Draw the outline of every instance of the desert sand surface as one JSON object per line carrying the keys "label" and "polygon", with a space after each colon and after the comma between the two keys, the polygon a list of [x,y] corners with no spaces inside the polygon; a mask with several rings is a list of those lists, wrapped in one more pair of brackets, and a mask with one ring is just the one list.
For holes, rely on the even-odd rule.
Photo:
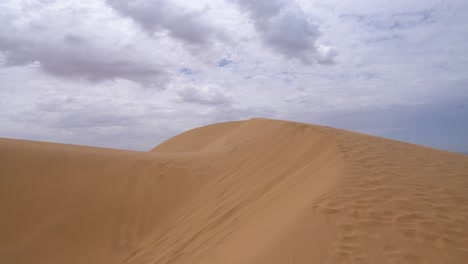
{"label": "desert sand surface", "polygon": [[468,263],[468,156],[342,130],[299,123],[265,119],[252,119],[245,121],[222,123],[194,129],[169,139],[148,152],[139,152],[11,139],[0,139],[0,263],[11,264],[34,263],[77,263],[82,264],[131,263],[140,264],[199,263],[208,264],[231,263],[251,264],[324,263]]}

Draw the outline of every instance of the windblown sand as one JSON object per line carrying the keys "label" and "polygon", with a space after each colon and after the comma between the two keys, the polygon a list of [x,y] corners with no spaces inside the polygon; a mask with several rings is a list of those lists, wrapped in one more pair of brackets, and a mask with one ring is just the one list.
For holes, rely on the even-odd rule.
{"label": "windblown sand", "polygon": [[223,123],[195,129],[174,137],[148,152],[138,152],[0,138],[0,263],[10,264],[35,263],[85,264],[144,263],[198,263],[209,264],[232,263],[248,264],[271,263],[468,263],[468,156],[331,128],[264,119],[252,119],[247,121]]}

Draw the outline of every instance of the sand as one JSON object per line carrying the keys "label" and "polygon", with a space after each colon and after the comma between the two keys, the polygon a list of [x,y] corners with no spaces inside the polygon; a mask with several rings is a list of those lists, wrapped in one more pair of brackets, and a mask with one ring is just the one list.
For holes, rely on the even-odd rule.
{"label": "sand", "polygon": [[175,136],[148,152],[138,152],[11,139],[0,139],[0,263],[12,264],[29,263],[168,263],[247,263],[461,263],[468,263],[468,156],[337,129],[291,122],[263,119],[252,119],[245,121],[224,123],[198,128]]}

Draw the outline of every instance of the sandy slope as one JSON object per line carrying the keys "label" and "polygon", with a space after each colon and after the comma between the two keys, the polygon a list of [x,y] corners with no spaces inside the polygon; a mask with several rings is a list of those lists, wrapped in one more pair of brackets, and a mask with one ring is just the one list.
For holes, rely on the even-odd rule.
{"label": "sandy slope", "polygon": [[146,153],[0,138],[0,263],[270,263],[468,263],[468,156],[335,129],[289,122],[261,119],[217,124],[192,130],[174,137]]}

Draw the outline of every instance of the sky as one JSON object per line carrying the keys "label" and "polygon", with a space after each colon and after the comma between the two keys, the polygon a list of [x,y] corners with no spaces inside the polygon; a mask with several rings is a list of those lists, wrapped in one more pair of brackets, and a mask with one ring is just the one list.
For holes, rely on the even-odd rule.
{"label": "sky", "polygon": [[0,8],[0,137],[27,139],[146,151],[163,141],[181,132],[208,124],[259,117],[288,120],[335,127],[458,152],[468,152],[468,1],[464,0],[385,0],[296,0],[165,0],[1,0]]}

